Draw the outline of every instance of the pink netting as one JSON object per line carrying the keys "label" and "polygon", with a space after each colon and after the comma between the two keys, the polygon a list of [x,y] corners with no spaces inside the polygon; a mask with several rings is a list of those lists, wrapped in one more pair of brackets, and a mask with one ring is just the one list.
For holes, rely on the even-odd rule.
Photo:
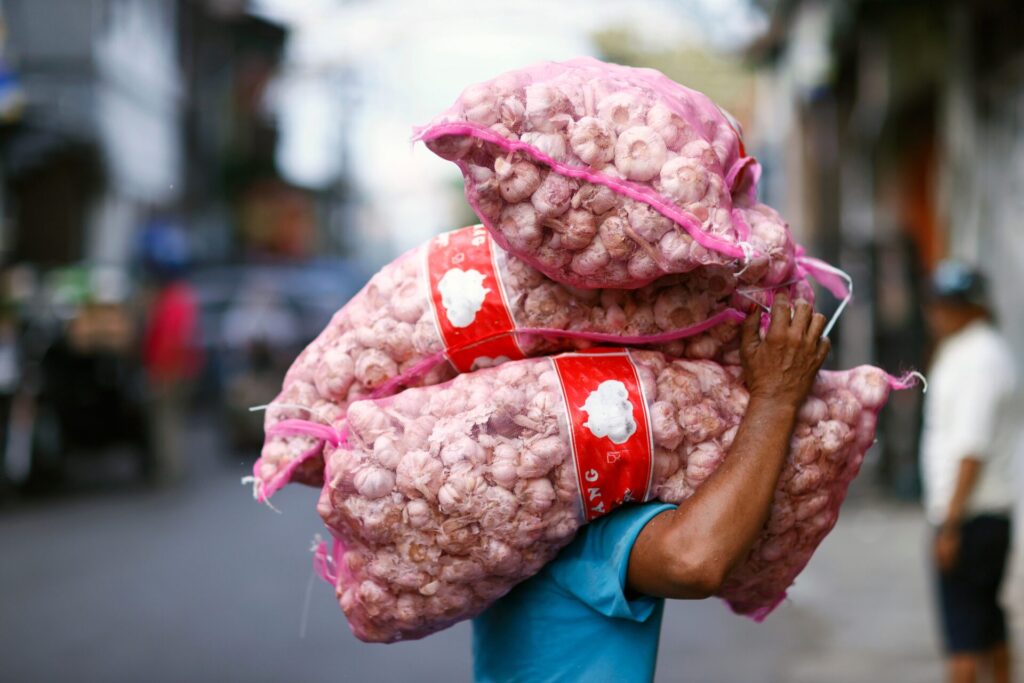
{"label": "pink netting", "polygon": [[[327,479],[318,508],[327,526],[344,545],[335,587],[354,634],[363,640],[383,642],[420,637],[472,617],[553,558],[584,521],[561,387],[550,359],[534,359],[462,375],[443,385],[407,390],[392,398],[355,402],[348,413],[349,443],[327,450]],[[822,372],[801,412],[768,523],[744,563],[731,576],[720,594],[737,611],[761,619],[776,606],[835,521],[846,491],[874,437],[876,417],[897,381],[875,368],[864,366],[847,372]],[[711,475],[724,459],[746,407],[747,396],[736,367],[723,367],[709,361],[672,360],[654,351],[633,351],[655,446],[650,496],[673,503],[685,499]]]}
{"label": "pink netting", "polygon": [[[704,95],[677,84],[655,71],[620,66],[583,58],[561,63],[542,63],[467,88],[450,109],[414,134],[435,153],[458,164],[465,177],[467,199],[501,245],[553,279],[579,287],[638,287],[664,274],[684,272],[708,264],[726,265],[745,274],[746,282],[776,283],[789,277],[795,252],[787,231],[772,229],[765,233],[743,214],[753,206],[760,166],[745,153],[737,124]],[[779,279],[764,280],[767,269]]]}

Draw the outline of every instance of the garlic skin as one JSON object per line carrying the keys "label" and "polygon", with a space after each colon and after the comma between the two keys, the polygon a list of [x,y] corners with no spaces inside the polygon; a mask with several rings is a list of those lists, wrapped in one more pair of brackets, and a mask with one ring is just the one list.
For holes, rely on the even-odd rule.
{"label": "garlic skin", "polygon": [[600,239],[609,255],[613,258],[620,259],[626,258],[634,251],[635,243],[628,235],[629,226],[626,218],[618,215],[612,215],[605,219],[599,226]]}
{"label": "garlic skin", "polygon": [[611,257],[601,240],[595,240],[574,256],[571,263],[571,267],[574,272],[584,276],[597,275],[609,262]]}
{"label": "garlic skin", "polygon": [[709,182],[707,171],[697,160],[689,157],[677,156],[667,161],[661,168],[659,172],[659,191],[680,204],[685,205],[700,201],[707,193]]}
{"label": "garlic skin", "polygon": [[573,209],[568,211],[562,219],[550,219],[545,222],[545,226],[550,227],[561,235],[561,247],[571,251],[577,251],[586,247],[593,242],[597,230],[594,215],[586,210],[578,209]]}
{"label": "garlic skin", "polygon": [[483,126],[489,127],[498,122],[498,114],[495,104],[495,92],[485,84],[477,84],[465,89],[460,97],[463,107],[463,113],[466,120]]}
{"label": "garlic skin", "polygon": [[524,160],[511,162],[499,157],[494,164],[494,170],[501,196],[506,202],[513,203],[520,202],[526,199],[536,191],[541,182],[541,176],[538,167],[534,164]]}
{"label": "garlic skin", "polygon": [[572,128],[570,139],[570,145],[573,152],[582,161],[589,166],[598,167],[604,166],[614,158],[615,153],[616,133],[610,124],[604,120],[594,117],[583,117]]}
{"label": "garlic skin", "polygon": [[521,141],[532,146],[538,151],[556,161],[564,161],[567,157],[567,149],[565,137],[561,133],[555,132],[524,132],[520,138]]}
{"label": "garlic skin", "polygon": [[531,202],[539,217],[546,218],[561,216],[569,209],[576,189],[576,182],[555,172],[549,172],[531,196]]}
{"label": "garlic skin", "polygon": [[508,205],[501,214],[499,230],[509,242],[511,248],[523,252],[532,252],[539,247],[543,239],[543,233],[536,212],[531,203],[527,202]]}
{"label": "garlic skin", "polygon": [[651,107],[646,116],[646,125],[661,135],[669,149],[676,150],[694,138],[696,134],[685,120],[678,116],[664,103],[658,102]]}
{"label": "garlic skin", "polygon": [[534,131],[545,132],[556,132],[565,128],[571,119],[567,115],[571,107],[570,102],[558,88],[545,84],[533,84],[525,87],[525,116]]}
{"label": "garlic skin", "polygon": [[472,138],[454,135],[446,135],[437,138],[426,143],[429,149],[438,156],[449,161],[457,161],[465,157],[472,150],[474,142]]}
{"label": "garlic skin", "polygon": [[626,179],[641,182],[648,181],[658,175],[666,160],[667,150],[664,139],[652,129],[646,126],[636,126],[624,130],[616,140],[614,159],[616,169],[620,171]]}
{"label": "garlic skin", "polygon": [[618,205],[620,200],[612,189],[603,185],[588,184],[583,185],[572,198],[572,208],[582,208],[591,212],[596,216],[600,216],[610,211]]}
{"label": "garlic skin", "polygon": [[602,99],[597,106],[598,116],[609,124],[618,135],[631,128],[645,125],[646,111],[644,103],[636,93],[630,91],[614,92]]}

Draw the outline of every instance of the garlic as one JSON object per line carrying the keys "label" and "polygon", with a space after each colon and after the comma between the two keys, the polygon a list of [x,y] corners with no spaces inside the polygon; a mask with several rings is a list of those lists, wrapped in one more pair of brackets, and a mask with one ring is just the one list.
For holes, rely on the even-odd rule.
{"label": "garlic", "polygon": [[539,186],[541,181],[540,172],[536,165],[524,160],[511,162],[502,157],[498,157],[494,163],[495,175],[499,184],[499,192],[504,200],[511,203],[520,202],[528,198]]}
{"label": "garlic", "polygon": [[572,209],[561,219],[550,218],[543,222],[543,225],[557,231],[561,236],[561,246],[566,249],[576,251],[584,248],[592,242],[597,231],[593,213],[580,209]]}
{"label": "garlic", "polygon": [[628,224],[625,218],[617,215],[612,215],[605,219],[599,227],[599,237],[611,258],[620,259],[627,257],[634,251],[635,243],[627,236]]}
{"label": "garlic", "polygon": [[519,136],[510,130],[508,127],[501,123],[496,123],[490,127],[490,130],[504,138],[510,140],[515,141],[519,140]]}
{"label": "garlic", "polygon": [[662,261],[673,271],[680,271],[690,262],[691,246],[694,240],[680,228],[675,228],[664,235],[661,239],[658,246]]}
{"label": "garlic", "polygon": [[465,89],[460,96],[460,100],[466,120],[487,127],[491,126],[498,121],[498,114],[495,107],[495,92],[486,85],[474,85]]}
{"label": "garlic", "polygon": [[568,210],[574,193],[576,189],[575,181],[552,171],[548,173],[537,189],[532,195],[531,202],[539,216],[543,218],[560,216]]}
{"label": "garlic", "polygon": [[615,166],[627,179],[641,182],[650,180],[658,174],[666,159],[667,151],[664,140],[651,128],[644,126],[636,126],[627,129],[620,134],[616,143],[614,160]]}
{"label": "garlic", "polygon": [[550,132],[566,128],[567,119],[562,117],[569,111],[571,104],[562,92],[556,88],[546,84],[534,84],[525,87],[525,115],[534,131]]}
{"label": "garlic", "polygon": [[539,152],[547,156],[556,161],[564,161],[567,156],[567,150],[565,138],[561,133],[555,132],[530,132],[523,133],[520,139],[523,143],[529,144]]}
{"label": "garlic", "polygon": [[627,207],[628,226],[643,240],[649,244],[656,244],[663,235],[673,229],[673,223],[651,206],[638,202],[633,202]]}
{"label": "garlic", "polygon": [[660,171],[660,183],[658,190],[676,202],[684,205],[699,201],[704,197],[707,192],[709,182],[707,171],[694,159],[682,156],[677,156],[667,161]]}
{"label": "garlic", "polygon": [[660,102],[653,105],[646,115],[646,124],[660,134],[669,149],[677,150],[684,144],[694,138],[695,133],[686,121],[676,114],[666,105]]}
{"label": "garlic", "polygon": [[397,365],[393,359],[380,350],[376,349],[366,349],[359,354],[356,359],[354,369],[355,378],[366,388],[371,389],[380,385],[397,374]]}
{"label": "garlic", "polygon": [[701,166],[708,169],[716,169],[720,168],[717,156],[709,144],[704,139],[696,139],[687,143],[680,151],[680,156],[693,159]]}
{"label": "garlic", "polygon": [[632,279],[638,281],[649,282],[653,280],[661,273],[661,269],[657,263],[646,250],[641,249],[633,253],[629,260],[627,268],[629,274]]}
{"label": "garlic", "polygon": [[602,166],[614,159],[616,135],[611,126],[604,120],[589,116],[581,119],[571,128],[570,145],[573,152],[586,164],[592,166]]}
{"label": "garlic", "polygon": [[378,467],[369,467],[358,470],[354,477],[354,484],[359,495],[371,500],[380,498],[390,493],[395,483],[395,474],[390,470]]}
{"label": "garlic", "polygon": [[595,239],[586,248],[576,254],[571,261],[571,269],[575,272],[581,275],[590,276],[598,274],[609,262],[610,256],[601,239]]}
{"label": "garlic", "polygon": [[469,154],[473,147],[474,141],[472,137],[461,135],[445,135],[426,142],[426,146],[434,153],[445,160],[452,161],[457,161]]}
{"label": "garlic", "polygon": [[522,133],[523,126],[525,115],[525,107],[522,101],[517,97],[509,96],[502,99],[498,107],[498,122],[517,135]]}
{"label": "garlic", "polygon": [[572,198],[572,208],[583,208],[598,216],[606,213],[616,207],[621,201],[620,197],[609,187],[596,184],[584,183]]}
{"label": "garlic", "polygon": [[515,204],[510,204],[502,211],[498,228],[508,241],[511,248],[522,253],[529,253],[536,249],[542,241],[543,233],[535,210],[528,201]]}
{"label": "garlic", "polygon": [[630,128],[644,125],[646,112],[644,104],[635,92],[627,91],[613,93],[601,99],[597,106],[599,116],[610,124],[616,133],[620,134]]}

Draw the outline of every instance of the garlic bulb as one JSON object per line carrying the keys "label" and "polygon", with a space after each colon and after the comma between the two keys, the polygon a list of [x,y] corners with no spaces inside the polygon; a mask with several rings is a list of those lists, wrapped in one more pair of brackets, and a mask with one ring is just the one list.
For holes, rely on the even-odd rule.
{"label": "garlic bulb", "polygon": [[494,163],[495,176],[498,181],[499,191],[504,200],[511,203],[521,202],[529,197],[537,190],[541,181],[540,172],[536,165],[524,160],[512,162],[500,157]]}
{"label": "garlic bulb", "polygon": [[538,215],[543,218],[560,216],[566,212],[569,208],[576,189],[576,182],[555,172],[549,172],[532,195],[531,201]]}
{"label": "garlic bulb", "polygon": [[615,132],[620,134],[630,128],[644,125],[646,114],[645,106],[642,100],[634,91],[619,91],[611,94],[603,98],[597,105],[598,116],[609,123],[613,128]]}
{"label": "garlic bulb", "polygon": [[573,152],[587,165],[600,167],[611,161],[614,157],[616,136],[612,126],[604,120],[593,117],[583,117],[572,128],[570,139],[570,144]]}
{"label": "garlic bulb", "polygon": [[494,91],[488,85],[473,85],[464,90],[460,97],[463,107],[463,113],[468,121],[489,127],[498,121],[498,115],[495,105]]}
{"label": "garlic bulb", "polygon": [[657,175],[665,162],[667,154],[667,148],[661,136],[648,126],[636,126],[624,130],[619,136],[616,142],[614,160],[615,166],[627,179],[635,181],[649,181]]}
{"label": "garlic bulb", "polygon": [[653,105],[646,115],[646,124],[661,135],[669,149],[676,150],[694,138],[695,133],[685,121],[671,110],[667,105],[659,102]]}
{"label": "garlic bulb", "polygon": [[521,141],[532,146],[540,152],[557,161],[564,161],[567,157],[567,148],[565,138],[563,134],[556,132],[527,132],[520,137]]}
{"label": "garlic bulb", "polygon": [[707,192],[709,181],[706,169],[695,159],[683,156],[677,156],[667,161],[661,168],[659,190],[664,194],[680,204],[688,204],[701,200]]}

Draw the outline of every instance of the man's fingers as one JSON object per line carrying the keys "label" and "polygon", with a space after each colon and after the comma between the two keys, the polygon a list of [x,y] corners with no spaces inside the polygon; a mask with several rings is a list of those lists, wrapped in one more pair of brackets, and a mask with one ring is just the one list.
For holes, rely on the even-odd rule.
{"label": "man's fingers", "polygon": [[799,334],[801,338],[805,335],[813,314],[813,310],[810,304],[804,300],[799,300],[796,304],[795,311],[790,329],[790,334]]}
{"label": "man's fingers", "polygon": [[820,334],[815,352],[815,360],[819,367],[823,364],[830,351],[831,343],[829,339],[820,337]]}
{"label": "man's fingers", "polygon": [[821,337],[827,322],[826,317],[820,313],[814,313],[808,326],[807,331],[807,337],[811,342],[816,344]]}
{"label": "man's fingers", "polygon": [[773,300],[770,323],[767,336],[771,338],[776,338],[784,336],[791,323],[792,313],[788,294],[784,292],[779,292]]}
{"label": "man's fingers", "polygon": [[758,335],[761,316],[761,310],[756,307],[749,312],[743,323],[741,333],[741,341],[742,347],[745,353],[749,354],[753,352],[760,340]]}

